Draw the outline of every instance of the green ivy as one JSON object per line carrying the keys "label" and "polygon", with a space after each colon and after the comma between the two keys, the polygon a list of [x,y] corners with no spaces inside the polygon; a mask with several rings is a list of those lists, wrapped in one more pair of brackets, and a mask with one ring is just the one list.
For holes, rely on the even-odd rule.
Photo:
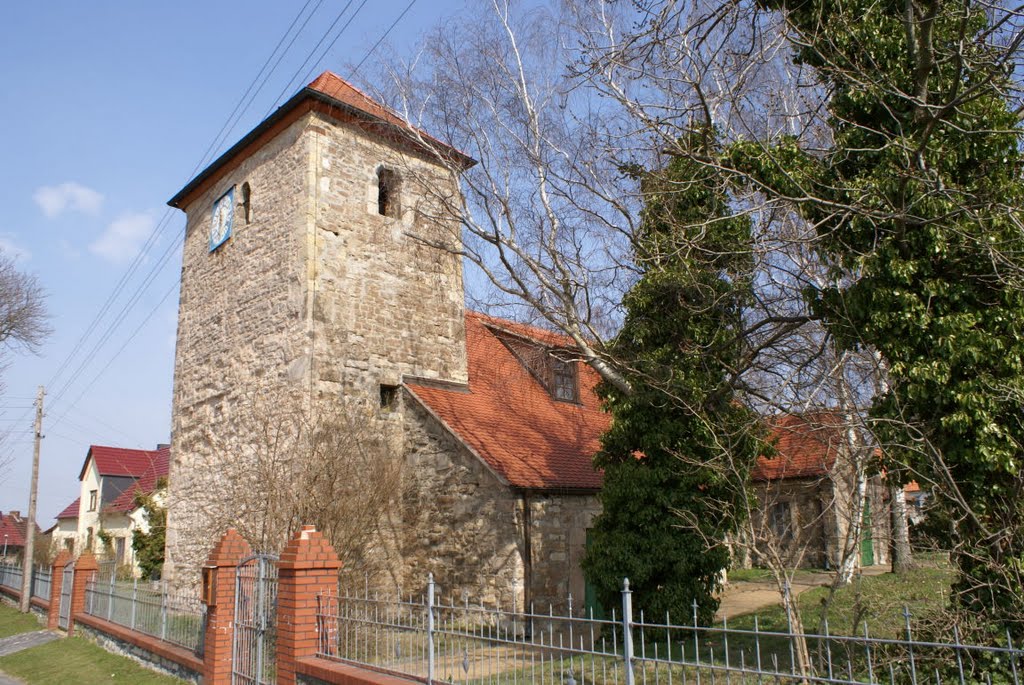
{"label": "green ivy", "polygon": [[730,563],[724,537],[738,528],[739,502],[760,443],[750,429],[756,424],[750,412],[734,401],[728,370],[739,359],[742,306],[750,294],[750,283],[742,277],[750,268],[750,221],[731,216],[727,191],[708,157],[715,154],[713,131],[699,130],[682,143],[691,146],[694,157],[675,157],[665,169],[640,175],[647,204],[635,244],[635,261],[643,273],[624,300],[626,318],[609,351],[631,384],[631,393],[604,383],[598,391],[613,419],[594,464],[603,469],[602,512],[595,521],[583,567],[603,606],[615,606],[624,576],[630,579],[635,605],[651,615],[691,619],[695,600],[700,621],[710,622],[718,604],[715,595],[723,569]]}
{"label": "green ivy", "polygon": [[[954,604],[1024,636],[1024,593],[1019,582],[1024,555],[1024,382],[1024,292],[1015,280],[1024,264],[1024,235],[1019,222],[1023,196],[1020,123],[1003,93],[1011,92],[1010,70],[997,66],[998,52],[976,37],[989,27],[984,4],[859,0],[764,0],[765,7],[785,11],[798,62],[814,68],[827,87],[833,143],[825,152],[793,139],[779,139],[770,146],[741,143],[729,149],[729,160],[775,196],[803,199],[792,206],[819,230],[821,253],[834,268],[839,286],[806,293],[814,309],[846,348],[870,345],[889,363],[889,388],[873,407],[891,474],[913,474],[934,486],[935,501],[948,509],[946,543],[952,546],[960,580],[954,585]],[[931,41],[934,57],[926,71],[927,108],[907,94],[915,93],[919,45],[910,41],[904,14],[908,7],[918,14],[915,26],[919,36],[927,14],[934,12]]]}

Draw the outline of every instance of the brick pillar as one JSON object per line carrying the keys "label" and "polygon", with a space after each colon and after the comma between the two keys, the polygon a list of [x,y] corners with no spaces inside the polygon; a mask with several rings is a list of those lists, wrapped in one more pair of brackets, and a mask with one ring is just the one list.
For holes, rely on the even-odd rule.
{"label": "brick pillar", "polygon": [[67,635],[72,635],[74,631],[74,617],[78,614],[84,612],[86,605],[86,584],[93,579],[99,568],[96,558],[90,550],[86,550],[79,557],[75,563],[74,569],[68,628]]}
{"label": "brick pillar", "polygon": [[320,594],[337,592],[338,572],[341,564],[333,547],[313,526],[304,526],[289,542],[282,553],[278,565],[279,571],[276,656],[278,685],[292,685],[296,682],[295,663],[298,659],[315,655],[318,641],[317,626],[317,599]]}
{"label": "brick pillar", "polygon": [[58,629],[60,598],[62,589],[64,568],[72,561],[71,555],[66,549],[62,549],[52,563],[51,570],[51,587],[49,601],[49,606],[47,620],[47,629],[54,630]]}
{"label": "brick pillar", "polygon": [[233,623],[235,610],[235,574],[239,562],[252,553],[251,548],[235,529],[231,528],[223,536],[211,552],[203,570],[204,582],[203,595],[207,605],[207,619],[204,648],[204,684],[209,685],[230,685],[232,676]]}

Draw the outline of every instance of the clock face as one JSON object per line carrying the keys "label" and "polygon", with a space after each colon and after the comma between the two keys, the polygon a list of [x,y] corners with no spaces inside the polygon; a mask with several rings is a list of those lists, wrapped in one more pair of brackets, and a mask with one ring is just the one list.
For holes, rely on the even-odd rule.
{"label": "clock face", "polygon": [[233,197],[234,188],[232,187],[214,203],[213,208],[209,236],[209,250],[213,251],[222,244],[230,237],[232,228],[234,202]]}

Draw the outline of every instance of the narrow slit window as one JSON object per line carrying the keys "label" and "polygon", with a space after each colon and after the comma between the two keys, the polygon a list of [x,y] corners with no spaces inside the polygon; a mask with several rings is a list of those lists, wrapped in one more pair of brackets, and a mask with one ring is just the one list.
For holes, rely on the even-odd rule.
{"label": "narrow slit window", "polygon": [[394,218],[398,216],[399,186],[399,180],[397,175],[394,170],[386,168],[381,168],[378,172],[378,181],[377,196],[378,214]]}
{"label": "narrow slit window", "polygon": [[244,182],[241,188],[241,197],[244,220],[247,225],[251,222],[251,188],[249,182]]}

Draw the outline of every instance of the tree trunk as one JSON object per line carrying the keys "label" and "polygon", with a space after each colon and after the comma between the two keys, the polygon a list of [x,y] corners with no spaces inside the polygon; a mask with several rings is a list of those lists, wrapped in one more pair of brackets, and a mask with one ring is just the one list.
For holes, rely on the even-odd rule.
{"label": "tree trunk", "polygon": [[913,566],[912,553],[909,538],[909,528],[906,501],[902,486],[892,486],[890,493],[891,529],[892,542],[891,559],[892,572],[901,573],[910,570]]}

